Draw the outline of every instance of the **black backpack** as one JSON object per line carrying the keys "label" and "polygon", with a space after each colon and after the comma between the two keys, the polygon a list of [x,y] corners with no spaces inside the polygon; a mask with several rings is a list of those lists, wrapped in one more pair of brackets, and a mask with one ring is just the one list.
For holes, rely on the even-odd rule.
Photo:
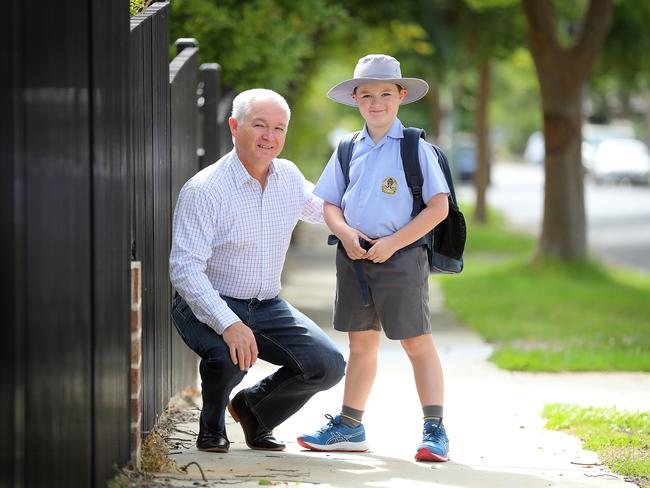
{"label": "black backpack", "polygon": [[[437,156],[438,162],[443,173],[450,191],[448,216],[430,232],[420,239],[409,246],[426,245],[431,273],[455,274],[461,272],[463,268],[463,254],[466,238],[466,225],[464,217],[457,204],[455,192],[447,158],[441,149],[430,143]],[[403,132],[404,137],[400,148],[404,171],[408,185],[413,197],[413,208],[411,216],[415,217],[425,206],[422,195],[423,177],[419,160],[418,150],[420,138],[425,139],[425,131],[418,128],[405,128]],[[344,176],[346,189],[349,184],[349,170],[353,147],[354,143],[360,132],[356,132],[347,135],[339,143],[337,150],[337,156]]]}

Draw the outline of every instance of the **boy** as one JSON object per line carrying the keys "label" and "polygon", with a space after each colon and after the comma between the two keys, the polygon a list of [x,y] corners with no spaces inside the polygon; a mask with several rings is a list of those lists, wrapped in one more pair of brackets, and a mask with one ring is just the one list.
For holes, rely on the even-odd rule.
{"label": "boy", "polygon": [[366,123],[363,130],[355,140],[349,168],[349,184],[345,187],[345,179],[335,150],[313,192],[325,201],[324,215],[326,223],[339,240],[336,260],[337,287],[334,317],[334,329],[348,332],[350,349],[342,410],[336,417],[327,416],[329,423],[312,435],[299,436],[298,443],[307,449],[326,451],[366,451],[368,447],[362,422],[362,415],[376,375],[378,351],[382,327],[388,338],[400,341],[411,362],[424,417],[423,439],[416,451],[416,460],[448,461],[448,440],[442,423],[443,409],[443,381],[441,365],[432,338],[429,320],[428,295],[429,268],[426,248],[416,242],[446,217],[448,210],[447,194],[449,190],[431,146],[420,140],[419,154],[424,180],[422,196],[426,206],[415,218],[411,217],[413,198],[405,178],[400,153],[403,126],[397,117],[399,106],[421,99],[428,92],[428,84],[420,79],[402,78],[399,61],[387,55],[369,55],[359,59],[352,79],[337,84],[326,94],[334,101],[358,108]]}

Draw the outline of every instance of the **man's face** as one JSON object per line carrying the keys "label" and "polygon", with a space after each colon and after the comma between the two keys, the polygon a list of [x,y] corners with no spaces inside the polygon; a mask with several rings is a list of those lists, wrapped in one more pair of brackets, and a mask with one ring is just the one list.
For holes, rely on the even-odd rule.
{"label": "man's face", "polygon": [[383,82],[374,82],[365,84],[359,85],[354,93],[353,98],[357,103],[361,114],[369,126],[374,127],[384,127],[390,125],[396,117],[401,103],[407,92],[405,89],[399,90],[396,84]]}
{"label": "man's face", "polygon": [[249,111],[243,120],[238,123],[234,118],[230,118],[229,123],[238,155],[243,163],[255,166],[270,163],[272,159],[278,156],[282,150],[285,142],[288,120],[285,110],[275,102],[270,100],[253,100]]}

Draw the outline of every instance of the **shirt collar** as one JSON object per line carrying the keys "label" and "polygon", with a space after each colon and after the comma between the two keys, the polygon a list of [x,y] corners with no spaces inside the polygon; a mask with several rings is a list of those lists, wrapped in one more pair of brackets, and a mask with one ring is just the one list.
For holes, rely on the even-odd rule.
{"label": "shirt collar", "polygon": [[[396,117],[393,123],[384,137],[376,144],[378,145],[382,144],[386,139],[388,137],[395,139],[399,139],[403,138],[403,133],[404,127],[400,120]],[[366,144],[371,146],[375,146],[368,132],[367,125],[364,123],[364,127],[360,135],[360,140],[365,140]]]}
{"label": "shirt collar", "polygon": [[[256,181],[246,169],[238,156],[238,155],[234,147],[231,153],[231,165],[232,171],[237,188],[241,188],[245,184],[250,181]],[[276,161],[274,158],[270,164],[267,179],[275,179],[277,175]]]}

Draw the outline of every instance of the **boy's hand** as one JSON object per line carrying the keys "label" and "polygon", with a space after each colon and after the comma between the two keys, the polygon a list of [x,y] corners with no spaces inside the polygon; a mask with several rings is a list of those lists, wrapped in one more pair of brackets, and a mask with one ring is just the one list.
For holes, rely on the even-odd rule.
{"label": "boy's hand", "polygon": [[382,263],[389,259],[400,247],[393,236],[387,236],[374,241],[374,244],[366,253],[365,259],[371,260],[376,263]]}
{"label": "boy's hand", "polygon": [[363,259],[366,258],[367,251],[360,246],[359,237],[369,242],[373,243],[374,241],[352,227],[348,227],[343,235],[338,236],[349,258],[353,260]]}

